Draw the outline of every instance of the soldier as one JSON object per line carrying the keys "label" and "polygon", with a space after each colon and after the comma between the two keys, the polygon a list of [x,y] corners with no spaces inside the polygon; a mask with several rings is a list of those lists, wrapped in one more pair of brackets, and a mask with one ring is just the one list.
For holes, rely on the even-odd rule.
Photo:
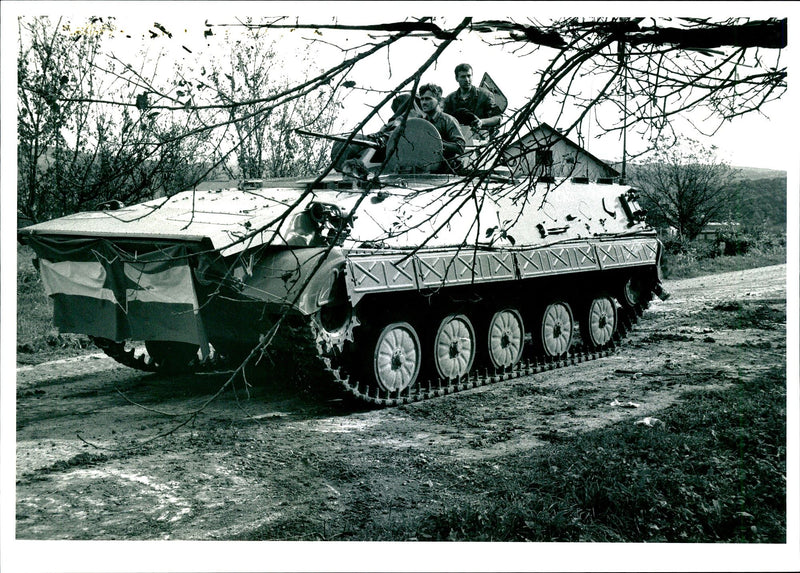
{"label": "soldier", "polygon": [[418,97],[413,98],[413,102],[409,102],[411,95],[410,93],[401,93],[396,96],[391,103],[391,107],[393,114],[388,123],[390,123],[394,120],[403,116],[410,104],[411,108],[407,116],[412,118],[417,117],[422,118],[423,114],[420,109],[420,103]]}
{"label": "soldier", "polygon": [[404,117],[411,118],[424,118],[424,114],[420,108],[419,97],[412,98],[411,93],[401,93],[394,98],[391,104],[393,115],[380,131],[379,133],[369,137],[373,138],[377,137],[380,142],[385,144],[389,134],[402,123]]}
{"label": "soldier", "polygon": [[472,85],[472,68],[469,64],[463,63],[455,67],[455,76],[460,88],[448,95],[444,100],[443,108],[444,112],[454,116],[461,124],[470,126],[473,130],[486,129],[494,130],[500,123],[502,112],[495,102],[494,95],[484,88]]}
{"label": "soldier", "polygon": [[[426,118],[420,107],[419,97],[412,97],[412,93],[400,93],[392,100],[391,107],[393,114],[387,123],[383,126],[379,132],[367,135],[366,139],[374,141],[380,144],[383,147],[377,151],[370,160],[374,162],[383,162],[386,158],[385,154],[387,149],[391,146],[396,145],[396,140],[400,136],[400,132],[395,131],[403,122],[405,118]],[[363,149],[353,145],[345,158],[350,159],[360,154]],[[394,139],[394,144],[390,145],[391,139]]]}
{"label": "soldier", "polygon": [[419,87],[420,101],[424,118],[434,125],[442,138],[444,155],[447,160],[464,152],[466,142],[455,118],[441,111],[442,89],[436,84],[427,84]]}

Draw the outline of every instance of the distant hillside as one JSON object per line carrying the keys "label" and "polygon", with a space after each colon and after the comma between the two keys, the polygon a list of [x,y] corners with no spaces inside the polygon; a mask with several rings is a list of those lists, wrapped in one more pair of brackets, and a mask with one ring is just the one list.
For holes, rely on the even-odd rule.
{"label": "distant hillside", "polygon": [[785,172],[777,171],[783,176],[765,178],[751,179],[741,178],[731,186],[735,197],[734,206],[731,213],[732,217],[746,225],[755,226],[764,226],[769,229],[779,231],[785,231],[787,222],[787,181]]}
{"label": "distant hillside", "polygon": [[737,179],[746,179],[750,180],[757,179],[786,178],[788,173],[785,171],[762,168],[750,167],[737,167],[733,167],[737,172]]}
{"label": "distant hillside", "polygon": [[[783,178],[787,178],[787,172],[782,170],[777,170],[765,168],[751,167],[731,166],[737,173],[736,178],[750,180],[756,179]],[[640,166],[635,163],[629,163],[627,167],[628,177],[634,176],[636,169]],[[618,161],[604,161],[609,165],[621,172],[621,163]]]}
{"label": "distant hillside", "polygon": [[[738,172],[731,186],[733,197],[731,209],[723,218],[741,222],[747,229],[764,228],[772,232],[785,232],[787,224],[787,171],[750,167],[732,167]],[[627,168],[630,179],[634,178],[638,165],[632,164]]]}

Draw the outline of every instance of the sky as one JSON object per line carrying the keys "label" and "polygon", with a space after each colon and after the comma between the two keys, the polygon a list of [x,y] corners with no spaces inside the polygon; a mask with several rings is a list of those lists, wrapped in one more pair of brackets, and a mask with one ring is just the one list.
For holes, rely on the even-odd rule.
{"label": "sky", "polygon": [[[717,145],[719,157],[735,166],[789,170],[798,158],[789,142],[796,120],[789,118],[794,112],[788,93],[782,100],[768,104],[757,114],[749,114],[724,125],[714,136],[708,137],[697,131],[686,121],[679,118],[673,123],[684,133],[709,145]],[[423,83],[435,83],[441,86],[445,94],[458,88],[452,71],[457,64],[468,61],[473,67],[475,84],[479,82],[483,73],[488,73],[508,98],[510,109],[524,104],[532,90],[540,66],[545,65],[545,58],[520,59],[509,51],[487,45],[478,35],[469,35],[453,44],[423,77]],[[401,79],[406,77],[428,58],[435,48],[432,40],[406,39],[390,52],[389,59],[383,55],[374,57],[357,68],[352,76],[360,86],[381,90],[391,89]],[[195,50],[203,50],[202,42],[198,41],[206,20],[215,23],[232,23],[236,13],[257,16],[251,8],[242,12],[226,9],[223,14],[210,9],[210,17],[201,10],[193,16],[167,11],[158,14],[159,20],[178,37],[183,34]],[[602,133],[599,126],[587,120],[582,127],[583,142],[588,151],[605,160],[618,161],[622,158],[622,143],[618,133],[597,137]],[[380,98],[379,94],[355,92],[347,98],[341,126],[343,132],[353,127]],[[342,23],[376,21],[376,14],[370,14],[367,19],[352,14],[332,13],[324,9],[304,14],[306,23],[315,20],[321,22],[329,15],[336,15]],[[427,4],[425,13],[439,17],[442,24],[454,25],[466,12],[457,13],[451,3],[438,3],[439,10],[434,11]],[[507,6],[508,12],[524,21],[526,11],[543,17],[542,5],[534,3],[502,4],[493,2],[493,6]],[[325,44],[318,44],[318,64],[324,66],[327,60],[333,65],[341,59],[340,51]],[[287,44],[286,53],[293,53],[293,47],[305,44],[297,39],[314,36],[310,31],[282,33],[281,44]],[[379,3],[390,8],[381,10],[380,18],[401,18],[412,12],[406,9],[407,3]],[[134,18],[126,17],[132,36],[138,36],[131,30],[152,28],[152,19],[137,13]],[[649,142],[639,139],[631,129],[628,134],[628,154],[632,155],[645,149]],[[341,43],[342,39],[351,35],[340,32],[323,31],[321,37],[325,41]],[[478,7],[472,13],[476,19],[498,17],[498,10],[486,13],[486,6],[471,4]],[[710,133],[713,128],[696,112],[691,119]],[[553,106],[549,115],[545,106],[540,116],[541,120],[552,122],[557,109]],[[377,120],[366,127],[377,130],[381,125]],[[610,118],[601,115],[600,120],[607,124]],[[269,5],[271,14],[281,14]],[[195,57],[179,52],[182,57]],[[536,10],[525,9],[536,5]]]}
{"label": "sky", "polygon": [[[121,37],[112,44],[116,54],[140,62],[137,52],[143,45],[153,50],[158,44],[150,39],[149,31],[157,21],[173,33],[173,39],[162,41],[176,57],[189,61],[202,57],[203,52],[211,49],[202,34],[206,21],[215,24],[235,23],[238,16],[298,15],[305,22],[324,22],[335,16],[343,23],[360,23],[403,18],[420,11],[418,4],[401,2],[353,3],[358,13],[341,9],[349,4],[325,3],[214,3],[127,2],[119,3],[70,2],[58,4],[43,3],[47,10],[22,9],[23,13],[70,14],[77,17],[93,14],[115,15],[117,24],[131,39]],[[723,126],[713,137],[705,137],[680,118],[674,122],[681,131],[709,145],[717,145],[719,157],[736,166],[789,170],[798,158],[789,142],[797,122],[794,106],[790,105],[791,93],[770,104],[757,114],[749,114]],[[465,61],[473,65],[475,84],[486,71],[509,99],[509,108],[519,107],[527,100],[543,59],[520,59],[508,51],[488,45],[476,34],[457,40],[423,77],[423,83],[438,83],[446,94],[458,88],[453,73],[454,66]],[[432,40],[407,39],[391,50],[389,58],[382,54],[358,66],[353,77],[359,86],[387,91],[419,66],[436,48]],[[440,24],[453,25],[466,15],[465,6],[473,7],[469,14],[479,19],[510,15],[524,21],[530,13],[540,17],[570,14],[572,3],[558,3],[558,12],[550,5],[528,2],[491,4],[492,10],[485,3],[442,3],[425,4],[422,13],[437,17]],[[338,63],[342,57],[341,52],[326,42],[339,42],[356,34],[326,31],[316,37],[311,31],[280,32],[281,54],[291,62],[304,42],[301,38],[315,37],[321,40],[315,57],[319,66]],[[622,143],[618,133],[601,136],[601,128],[593,121],[585,121],[581,131],[583,144],[592,154],[609,161],[620,161],[622,154]],[[354,92],[347,98],[339,127],[344,131],[353,127],[380,98],[379,94]],[[632,15],[630,5],[618,6],[614,3],[603,3],[604,15]],[[646,148],[648,143],[628,131],[628,154],[632,155]],[[554,122],[555,107],[549,115],[545,106],[539,117],[543,121]],[[762,17],[780,15],[770,8],[770,3],[762,3]],[[380,16],[374,10],[363,16],[358,8],[381,5]],[[648,3],[637,3],[637,16],[653,9]],[[377,119],[366,128],[377,130],[381,124]],[[701,116],[694,113],[693,122],[703,125]],[[191,55],[181,49],[182,44],[193,50]],[[600,115],[601,122],[608,124],[610,118]],[[687,4],[682,4],[680,13],[685,15]],[[597,3],[589,3],[589,8],[596,10]],[[743,3],[750,8],[757,3]],[[615,14],[615,6],[623,12]],[[710,123],[704,129],[711,132]]]}

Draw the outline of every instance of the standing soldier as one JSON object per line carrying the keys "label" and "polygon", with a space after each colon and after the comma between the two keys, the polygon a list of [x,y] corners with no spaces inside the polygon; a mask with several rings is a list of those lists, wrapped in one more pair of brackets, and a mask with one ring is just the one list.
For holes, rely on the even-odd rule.
{"label": "standing soldier", "polygon": [[473,70],[469,64],[463,63],[455,67],[455,76],[460,88],[448,95],[444,100],[443,108],[444,112],[455,117],[461,125],[470,126],[473,130],[486,129],[494,130],[500,123],[502,112],[495,102],[494,95],[489,91],[481,87],[472,85]]}

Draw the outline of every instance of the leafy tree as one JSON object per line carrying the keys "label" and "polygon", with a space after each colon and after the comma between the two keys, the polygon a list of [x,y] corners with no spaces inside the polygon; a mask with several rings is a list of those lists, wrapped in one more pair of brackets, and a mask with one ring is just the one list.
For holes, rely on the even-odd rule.
{"label": "leafy tree", "polygon": [[138,111],[101,105],[92,100],[102,97],[135,97],[133,84],[116,85],[117,70],[114,62],[103,55],[103,44],[115,30],[113,20],[92,17],[85,25],[76,27],[64,20],[53,22],[46,17],[19,20],[21,42],[18,57],[18,209],[24,215],[35,221],[94,207],[110,198],[130,203],[149,198],[155,193],[171,194],[197,181],[200,170],[193,163],[200,140],[186,137],[178,122],[180,118],[169,112],[146,113],[146,105]]}
{"label": "leafy tree", "polygon": [[776,177],[746,180],[737,180],[731,185],[732,203],[729,209],[732,217],[741,223],[747,228],[763,228],[777,232],[785,232],[787,224],[787,179],[783,177]]}
{"label": "leafy tree", "polygon": [[[71,191],[63,188],[68,173],[81,175],[82,147],[86,145],[87,133],[92,127],[87,105],[81,103],[80,99],[96,97],[93,64],[98,55],[102,36],[109,29],[108,24],[96,21],[89,24],[96,33],[71,36],[68,26],[59,21],[54,24],[46,16],[29,21],[19,20],[21,42],[18,57],[18,207],[23,214],[37,221],[42,215],[54,215],[50,206],[57,205],[55,213],[68,211]],[[65,139],[71,134],[78,144],[72,146]]]}
{"label": "leafy tree", "polygon": [[257,27],[247,27],[243,34],[236,38],[227,33],[221,46],[226,52],[221,56],[212,55],[208,70],[202,65],[198,76],[191,80],[193,70],[187,70],[180,85],[187,91],[208,83],[213,93],[210,112],[201,112],[205,122],[214,122],[214,103],[226,104],[227,119],[232,129],[228,130],[223,149],[232,149],[237,169],[229,174],[241,178],[282,177],[289,176],[310,175],[321,169],[326,158],[327,145],[317,140],[297,139],[293,135],[296,128],[305,128],[329,132],[342,104],[330,89],[323,87],[315,93],[294,100],[276,109],[259,103],[292,90],[286,75],[286,67],[291,67],[296,74],[303,66],[307,71],[311,68],[307,48],[305,54],[291,54],[295,60],[290,64],[280,57],[275,42],[270,41],[266,33]]}
{"label": "leafy tree", "polygon": [[[289,104],[276,110],[259,102],[291,89],[276,62],[274,48],[256,28],[237,40],[225,38],[222,44],[228,48],[227,69],[219,58],[204,65],[187,69],[162,50],[154,56],[140,52],[141,63],[137,66],[116,57],[107,45],[117,32],[114,19],[92,18],[80,26],[63,18],[54,22],[48,17],[19,18],[18,88],[18,212],[35,222],[89,208],[113,198],[130,204],[159,195],[169,195],[192,187],[218,167],[227,167],[230,156],[237,159],[233,177],[273,177],[311,174],[321,169],[327,158],[327,142],[295,138],[294,131],[298,126],[328,131],[341,106],[330,89],[287,100]],[[171,72],[165,81],[160,65]]]}
{"label": "leafy tree", "polygon": [[679,236],[692,241],[708,223],[719,217],[730,217],[730,209],[734,204],[730,187],[736,171],[715,156],[715,147],[707,148],[696,141],[684,137],[677,144],[657,148],[646,163],[638,166],[631,178],[643,197],[643,206],[648,209],[653,223],[674,228]]}

